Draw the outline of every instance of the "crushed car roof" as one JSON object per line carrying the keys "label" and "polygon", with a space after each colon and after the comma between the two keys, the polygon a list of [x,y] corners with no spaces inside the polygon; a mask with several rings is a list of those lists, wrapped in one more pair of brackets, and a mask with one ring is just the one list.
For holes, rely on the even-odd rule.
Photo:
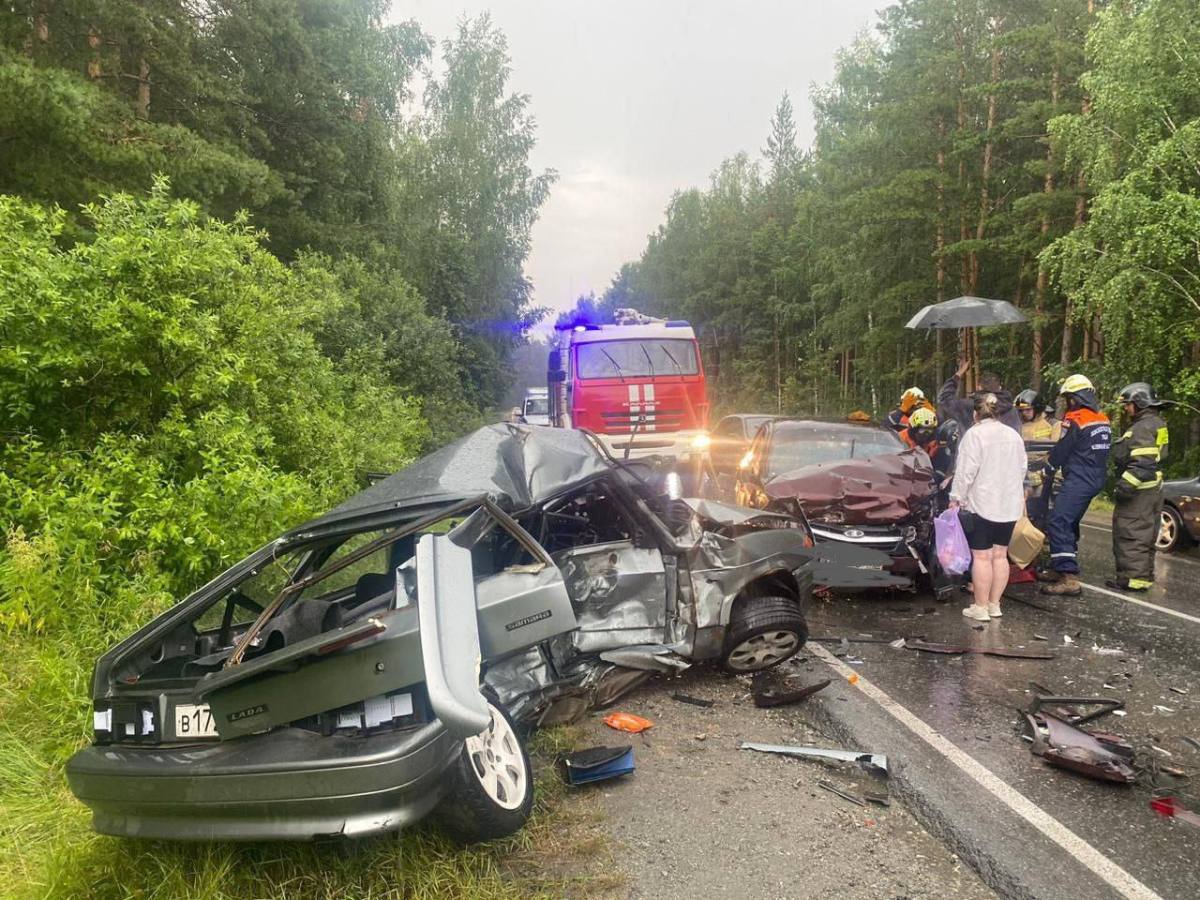
{"label": "crushed car roof", "polygon": [[302,530],[359,515],[405,505],[450,502],[486,494],[511,511],[525,510],[564,490],[609,471],[612,466],[584,431],[503,423],[485,426],[431,453],[350,498],[320,518],[304,526]]}

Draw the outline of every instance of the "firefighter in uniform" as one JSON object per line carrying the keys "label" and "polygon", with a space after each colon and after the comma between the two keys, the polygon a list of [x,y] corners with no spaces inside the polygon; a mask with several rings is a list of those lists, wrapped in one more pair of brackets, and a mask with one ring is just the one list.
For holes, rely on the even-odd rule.
{"label": "firefighter in uniform", "polygon": [[1116,566],[1116,579],[1105,582],[1112,588],[1140,592],[1148,590],[1154,581],[1155,542],[1160,527],[1163,477],[1161,467],[1167,456],[1169,438],[1166,424],[1157,411],[1162,405],[1150,384],[1139,382],[1128,385],[1120,391],[1119,399],[1131,423],[1127,431],[1114,443],[1112,454],[1118,478],[1114,489],[1113,548]]}
{"label": "firefighter in uniform", "polygon": [[1038,573],[1042,592],[1055,595],[1077,596],[1082,592],[1077,555],[1080,523],[1091,501],[1104,488],[1107,472],[1107,460],[1111,447],[1112,436],[1110,421],[1100,410],[1094,387],[1085,376],[1077,374],[1066,378],[1059,392],[1067,402],[1067,411],[1063,418],[1061,436],[1049,454],[1044,477],[1052,477],[1055,470],[1062,469],[1064,478],[1047,519],[1047,528],[1052,569]]}
{"label": "firefighter in uniform", "polygon": [[889,413],[885,419],[885,425],[897,433],[901,432],[908,427],[911,414],[917,409],[927,409],[933,412],[933,406],[920,388],[914,386],[907,389],[903,392],[898,406]]}

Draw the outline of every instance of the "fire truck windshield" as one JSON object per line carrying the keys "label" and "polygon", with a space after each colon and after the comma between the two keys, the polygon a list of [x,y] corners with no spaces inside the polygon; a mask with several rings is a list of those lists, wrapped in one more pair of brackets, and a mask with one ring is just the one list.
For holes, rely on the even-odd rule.
{"label": "fire truck windshield", "polygon": [[577,345],[576,354],[577,376],[581,379],[624,378],[688,375],[697,375],[699,371],[698,360],[695,344],[691,340],[674,339],[631,340],[622,340],[587,342]]}

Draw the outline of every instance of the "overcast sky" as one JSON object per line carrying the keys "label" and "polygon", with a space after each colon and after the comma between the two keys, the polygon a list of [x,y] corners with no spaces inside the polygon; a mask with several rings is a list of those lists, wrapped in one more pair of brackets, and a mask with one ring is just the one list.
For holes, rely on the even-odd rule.
{"label": "overcast sky", "polygon": [[535,285],[537,303],[562,310],[589,289],[601,294],[621,264],[638,257],[676,189],[703,185],[722,159],[742,150],[757,154],[765,144],[771,113],[786,89],[795,104],[798,142],[806,147],[813,137],[809,87],[833,77],[835,52],[873,24],[875,12],[889,0],[725,0],[396,0],[393,16],[416,19],[438,42],[452,35],[459,18],[488,10],[508,40],[512,62],[511,89],[527,94],[537,123],[537,144],[532,160],[535,169],[554,168],[560,175],[533,231],[533,248],[525,269]]}

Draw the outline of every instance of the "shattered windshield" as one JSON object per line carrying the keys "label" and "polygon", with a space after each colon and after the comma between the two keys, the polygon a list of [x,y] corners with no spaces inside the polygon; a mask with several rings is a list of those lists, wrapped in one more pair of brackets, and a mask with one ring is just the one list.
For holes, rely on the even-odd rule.
{"label": "shattered windshield", "polygon": [[645,377],[668,375],[698,375],[699,367],[695,344],[687,339],[663,339],[659,340],[628,340],[591,342],[578,345],[576,352],[578,375],[581,379]]}
{"label": "shattered windshield", "polygon": [[817,464],[867,458],[890,453],[897,453],[904,450],[904,445],[897,437],[886,431],[861,428],[840,428],[833,426],[822,430],[808,425],[793,425],[785,423],[777,427],[771,441],[767,464],[768,475],[772,476]]}

